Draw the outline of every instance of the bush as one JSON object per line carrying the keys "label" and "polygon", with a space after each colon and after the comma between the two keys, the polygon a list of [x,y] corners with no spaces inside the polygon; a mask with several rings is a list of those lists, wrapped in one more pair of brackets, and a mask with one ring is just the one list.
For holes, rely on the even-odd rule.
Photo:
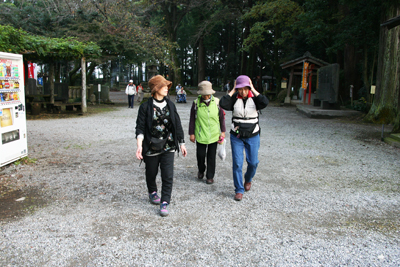
{"label": "bush", "polygon": [[277,96],[276,99],[279,103],[284,103],[285,99],[287,95],[287,91],[288,90],[284,89],[280,91]]}
{"label": "bush", "polygon": [[363,97],[360,98],[360,99],[353,102],[353,106],[351,107],[352,109],[360,111],[364,113],[368,113],[371,107],[371,103],[367,102],[365,98]]}

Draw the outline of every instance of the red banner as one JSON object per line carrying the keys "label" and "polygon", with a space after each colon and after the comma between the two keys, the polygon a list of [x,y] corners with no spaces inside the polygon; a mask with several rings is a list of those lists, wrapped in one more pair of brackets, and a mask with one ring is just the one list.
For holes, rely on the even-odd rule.
{"label": "red banner", "polygon": [[309,64],[308,62],[304,62],[303,66],[302,83],[302,88],[305,89],[307,88],[307,80],[309,68]]}
{"label": "red banner", "polygon": [[34,76],[34,68],[35,68],[33,63],[29,61],[28,62],[28,78],[32,78],[33,80]]}

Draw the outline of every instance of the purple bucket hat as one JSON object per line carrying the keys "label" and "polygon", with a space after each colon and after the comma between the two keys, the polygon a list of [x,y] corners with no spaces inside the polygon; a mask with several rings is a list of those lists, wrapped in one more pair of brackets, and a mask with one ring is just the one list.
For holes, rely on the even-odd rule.
{"label": "purple bucket hat", "polygon": [[249,89],[251,88],[249,80],[250,78],[248,76],[244,75],[241,75],[237,77],[236,82],[236,87],[234,88],[238,88],[249,87]]}

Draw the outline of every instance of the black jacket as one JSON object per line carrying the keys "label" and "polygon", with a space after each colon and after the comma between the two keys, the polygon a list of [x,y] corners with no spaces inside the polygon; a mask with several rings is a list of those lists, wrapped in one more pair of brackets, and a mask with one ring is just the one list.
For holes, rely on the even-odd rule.
{"label": "black jacket", "polygon": [[[230,95],[226,95],[221,98],[219,103],[222,108],[228,111],[232,111],[234,110],[234,106],[238,98],[238,92],[235,92],[232,96],[232,98]],[[267,97],[264,95],[260,94],[256,97],[252,97],[256,107],[257,112],[258,111],[265,108],[268,105],[269,101]],[[255,133],[253,133],[250,137],[260,134],[261,130],[260,126],[260,130]],[[237,134],[231,128],[230,133],[233,134]],[[244,105],[245,107],[247,99],[243,99]],[[235,118],[232,118],[232,122],[233,120]]]}
{"label": "black jacket", "polygon": [[[142,104],[139,109],[137,118],[136,123],[136,137],[141,134],[144,135],[142,155],[145,155],[149,149],[151,137],[151,133],[153,118],[154,107],[153,104],[153,98],[150,98],[148,101]],[[179,144],[184,142],[184,133],[182,127],[180,118],[176,108],[173,102],[166,98],[165,98],[168,108],[170,112],[171,120],[173,126],[172,129],[172,133],[177,151],[179,152]]]}
{"label": "black jacket", "polygon": [[[229,111],[233,111],[233,108],[237,100],[238,93],[236,91],[232,96],[226,95],[221,98],[219,104],[223,109]],[[269,101],[267,97],[264,95],[260,94],[256,97],[253,97],[254,102],[256,106],[256,109],[259,110],[263,109],[268,106]]]}

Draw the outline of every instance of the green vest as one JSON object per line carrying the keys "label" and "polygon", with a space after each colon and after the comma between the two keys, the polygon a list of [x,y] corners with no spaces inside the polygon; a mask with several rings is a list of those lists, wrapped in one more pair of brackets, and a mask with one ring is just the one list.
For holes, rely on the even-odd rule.
{"label": "green vest", "polygon": [[195,135],[196,141],[202,144],[209,144],[217,142],[219,140],[220,132],[219,113],[219,109],[214,96],[212,96],[208,107],[204,102],[201,102],[201,96],[199,96],[196,102],[197,108],[197,114],[195,122]]}

